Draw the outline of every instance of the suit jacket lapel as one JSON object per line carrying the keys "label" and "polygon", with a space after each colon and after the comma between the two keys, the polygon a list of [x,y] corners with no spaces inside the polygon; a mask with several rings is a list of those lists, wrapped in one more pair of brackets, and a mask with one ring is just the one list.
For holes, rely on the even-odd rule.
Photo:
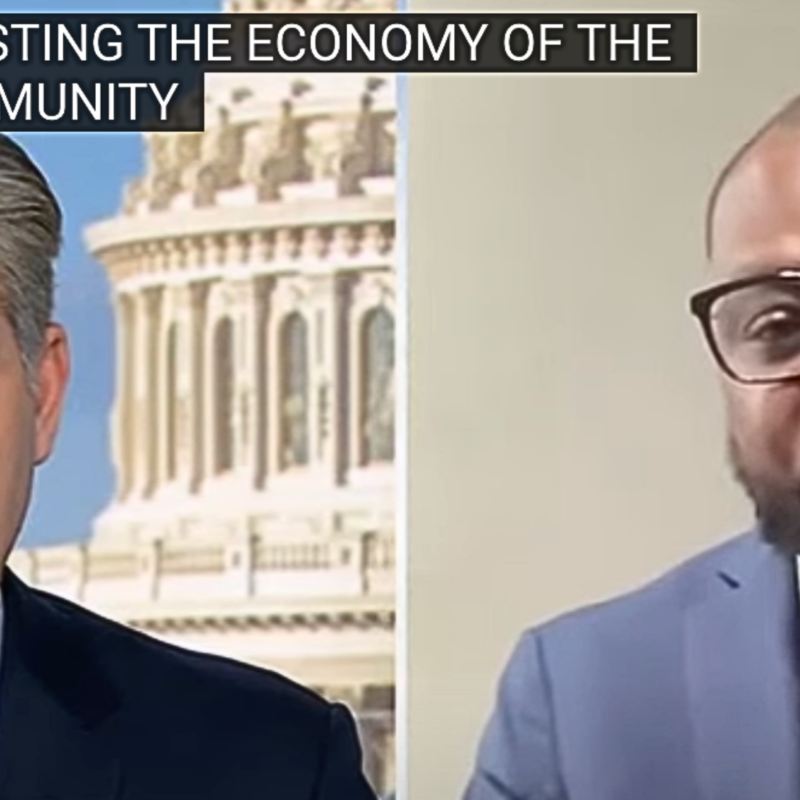
{"label": "suit jacket lapel", "polygon": [[798,640],[797,598],[794,563],[753,536],[744,539],[728,563],[722,566],[709,593],[687,613],[686,648],[690,712],[692,716],[697,771],[703,800],[796,800],[800,795],[800,710],[796,669]]}
{"label": "suit jacket lapel", "polygon": [[120,785],[119,761],[108,745],[107,728],[117,704],[116,695],[92,657],[84,626],[75,626],[68,611],[61,609],[56,601],[45,600],[24,585],[7,569],[2,581],[4,619],[2,644],[0,650],[0,800],[111,800],[117,795]]}

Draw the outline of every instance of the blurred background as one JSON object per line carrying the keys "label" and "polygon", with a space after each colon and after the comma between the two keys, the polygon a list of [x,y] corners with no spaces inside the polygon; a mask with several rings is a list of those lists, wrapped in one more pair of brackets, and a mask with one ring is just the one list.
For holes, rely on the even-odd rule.
{"label": "blurred background", "polygon": [[[72,336],[74,375],[57,453],[38,473],[29,521],[10,564],[24,580],[165,640],[276,669],[351,707],[360,722],[368,772],[378,793],[394,787],[395,587],[395,162],[397,91],[392,75],[213,75],[207,78],[205,134],[46,134],[17,136],[50,179],[66,213],[65,246],[58,268],[57,314]],[[331,10],[395,10],[386,0],[235,0],[131,1],[113,10],[182,12]],[[63,3],[28,0],[21,12],[64,12]],[[100,0],[69,3],[70,12],[106,11]]]}
{"label": "blurred background", "polygon": [[[523,628],[638,586],[690,555],[751,525],[751,512],[728,474],[717,374],[686,304],[691,291],[712,279],[704,269],[703,211],[713,179],[729,157],[781,104],[800,91],[800,8],[789,0],[699,0],[690,7],[700,13],[700,74],[696,76],[496,75],[408,77],[409,448],[408,641],[408,797],[412,800],[455,800],[463,791],[504,663]],[[683,0],[637,0],[638,11],[687,11]],[[411,0],[410,11],[447,11],[445,0]],[[508,0],[501,9],[510,13],[531,12],[531,2]],[[487,3],[461,0],[459,11],[487,11]],[[552,0],[547,11],[575,11],[575,2]],[[605,12],[609,3],[583,0],[580,10]]]}

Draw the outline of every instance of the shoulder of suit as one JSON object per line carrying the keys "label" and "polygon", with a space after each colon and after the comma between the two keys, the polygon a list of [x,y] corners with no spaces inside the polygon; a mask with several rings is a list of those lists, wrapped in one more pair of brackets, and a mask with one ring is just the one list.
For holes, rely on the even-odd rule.
{"label": "shoulder of suit", "polygon": [[551,619],[526,631],[523,638],[554,637],[570,636],[583,631],[592,632],[599,637],[615,629],[629,637],[634,630],[658,633],[658,627],[649,623],[656,618],[663,622],[703,597],[719,580],[719,571],[721,566],[740,557],[742,552],[752,548],[756,540],[756,534],[746,533],[713,546],[683,561],[640,586],[609,599],[584,606]]}
{"label": "shoulder of suit", "polygon": [[141,699],[152,696],[161,698],[164,708],[187,703],[202,708],[216,705],[231,710],[248,708],[251,712],[268,711],[271,717],[278,719],[283,712],[309,724],[328,727],[332,704],[311,690],[272,670],[253,666],[228,658],[193,651],[158,640],[144,633],[110,620],[67,600],[33,589],[39,602],[49,605],[88,647],[94,660],[122,695],[136,696]]}

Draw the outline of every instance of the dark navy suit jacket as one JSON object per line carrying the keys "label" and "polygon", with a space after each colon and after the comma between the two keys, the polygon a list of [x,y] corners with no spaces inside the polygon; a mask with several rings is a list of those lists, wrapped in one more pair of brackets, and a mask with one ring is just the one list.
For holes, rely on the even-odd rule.
{"label": "dark navy suit jacket", "polygon": [[496,708],[484,734],[466,800],[798,800],[800,796],[800,703],[797,668],[800,646],[795,562],[767,546],[756,534],[749,534],[701,555],[643,589],[622,598],[574,613],[525,634],[502,677]]}
{"label": "dark navy suit jacket", "polygon": [[73,604],[28,588],[6,569],[2,583],[4,616],[0,671],[0,800],[375,800],[362,774],[360,749],[352,717],[343,707],[331,704],[280,676],[224,659],[196,654],[172,647],[91,614]]}

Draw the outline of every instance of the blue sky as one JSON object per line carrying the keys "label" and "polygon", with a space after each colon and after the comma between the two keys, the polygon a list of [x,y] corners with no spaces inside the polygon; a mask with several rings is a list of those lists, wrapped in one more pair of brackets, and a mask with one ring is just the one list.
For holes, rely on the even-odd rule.
{"label": "blue sky", "polygon": [[[140,137],[130,134],[32,134],[15,136],[46,173],[61,201],[65,215],[65,247],[58,266],[57,315],[70,331],[73,350],[73,379],[57,450],[52,460],[37,471],[32,504],[21,542],[26,545],[50,544],[86,538],[90,533],[91,520],[107,503],[113,491],[113,473],[109,458],[109,414],[114,388],[114,334],[108,282],[101,267],[85,251],[82,231],[92,222],[116,213],[124,180],[138,173],[142,154]],[[221,8],[221,0],[195,0],[187,1],[139,0],[124,3],[116,0],[113,7],[116,12],[216,11]],[[67,5],[70,12],[99,12],[108,10],[108,0],[49,0],[23,0],[5,11],[62,13]]]}

